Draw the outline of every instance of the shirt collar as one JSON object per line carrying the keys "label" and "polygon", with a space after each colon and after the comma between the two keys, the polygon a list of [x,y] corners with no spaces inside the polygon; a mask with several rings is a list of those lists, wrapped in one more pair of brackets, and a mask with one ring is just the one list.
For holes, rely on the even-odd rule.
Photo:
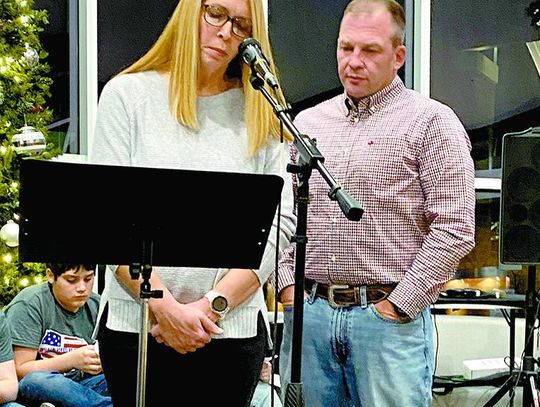
{"label": "shirt collar", "polygon": [[351,116],[357,116],[362,112],[366,111],[370,116],[384,104],[402,91],[405,87],[400,77],[396,75],[391,83],[382,89],[375,93],[358,101],[357,106],[348,96],[345,90],[342,96],[342,104],[343,112],[346,117]]}

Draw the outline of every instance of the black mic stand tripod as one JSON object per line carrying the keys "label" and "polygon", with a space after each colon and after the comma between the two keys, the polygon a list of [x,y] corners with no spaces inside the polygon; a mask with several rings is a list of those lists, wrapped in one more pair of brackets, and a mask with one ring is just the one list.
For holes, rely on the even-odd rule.
{"label": "black mic stand tripod", "polygon": [[265,97],[271,104],[276,115],[292,134],[294,138],[294,143],[299,153],[298,164],[289,164],[287,170],[292,173],[297,174],[298,181],[297,208],[297,227],[293,240],[296,244],[294,302],[291,360],[291,379],[286,388],[284,404],[285,407],[299,407],[304,406],[303,393],[301,379],[301,357],[302,335],[304,290],[305,264],[307,237],[307,214],[309,199],[309,179],[313,169],[317,169],[323,178],[331,188],[328,194],[331,200],[337,200],[340,207],[348,220],[359,221],[363,213],[361,204],[350,196],[332,176],[323,164],[324,158],[316,146],[314,141],[306,135],[301,134],[293,123],[288,114],[289,109],[282,106],[272,97],[264,86],[264,80],[252,73],[250,80],[252,86],[257,90],[261,91]]}
{"label": "black mic stand tripod", "polygon": [[131,279],[136,280],[141,276],[140,293],[141,305],[140,322],[138,364],[136,407],[144,407],[146,403],[146,382],[148,346],[149,304],[149,299],[154,298],[163,298],[163,291],[151,289],[150,279],[152,270],[153,250],[153,243],[152,239],[146,239],[142,238],[142,256],[141,263],[134,263],[129,266],[129,272]]}
{"label": "black mic stand tripod", "polygon": [[540,407],[538,392],[537,387],[538,372],[535,368],[535,364],[540,363],[534,357],[534,337],[535,323],[539,309],[539,299],[536,290],[536,265],[528,265],[528,273],[525,313],[525,342],[523,356],[520,369],[513,369],[514,361],[510,360],[510,369],[508,378],[494,395],[493,395],[483,407],[493,407],[508,391],[510,398],[510,405],[513,406],[514,392],[517,386],[523,386],[523,393],[522,406],[527,407],[531,406],[536,407]]}

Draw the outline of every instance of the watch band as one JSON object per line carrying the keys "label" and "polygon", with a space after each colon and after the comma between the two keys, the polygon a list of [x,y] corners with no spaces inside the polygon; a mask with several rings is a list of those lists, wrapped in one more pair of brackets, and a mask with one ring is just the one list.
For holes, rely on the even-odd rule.
{"label": "watch band", "polygon": [[218,315],[220,319],[224,318],[229,311],[230,307],[227,298],[222,294],[214,290],[210,290],[205,296],[209,300],[211,311]]}

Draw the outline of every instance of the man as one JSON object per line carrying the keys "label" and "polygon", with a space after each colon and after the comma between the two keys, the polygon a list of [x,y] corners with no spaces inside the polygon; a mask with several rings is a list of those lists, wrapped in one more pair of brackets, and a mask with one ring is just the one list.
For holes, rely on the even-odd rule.
{"label": "man", "polygon": [[12,402],[16,399],[18,390],[18,382],[13,359],[13,352],[10,332],[5,317],[4,313],[0,311],[0,407],[23,407],[19,404]]}
{"label": "man", "polygon": [[[306,254],[306,289],[309,294],[304,304],[301,368],[304,398],[306,406],[430,406],[434,362],[430,308],[445,283],[453,276],[461,258],[474,247],[474,168],[467,133],[453,111],[444,105],[405,88],[397,73],[405,60],[406,50],[404,44],[405,17],[403,8],[393,0],[353,0],[346,6],[340,28],[337,49],[338,74],[346,92],[298,114],[295,123],[301,133],[315,138],[329,170],[350,194],[362,202],[365,212],[359,222],[347,221],[336,203],[328,198],[328,185],[318,176],[311,177]],[[279,295],[285,306],[285,337],[281,351],[282,381],[289,378],[294,272],[294,248],[290,247],[280,267]]]}
{"label": "man", "polygon": [[4,309],[11,330],[16,371],[20,380],[19,397],[23,404],[34,405],[44,402],[49,402],[67,407],[104,407],[113,406],[102,370],[98,349],[92,338],[99,305],[99,295],[93,292],[95,265],[71,264],[47,264],[47,283],[28,287],[21,291]]}

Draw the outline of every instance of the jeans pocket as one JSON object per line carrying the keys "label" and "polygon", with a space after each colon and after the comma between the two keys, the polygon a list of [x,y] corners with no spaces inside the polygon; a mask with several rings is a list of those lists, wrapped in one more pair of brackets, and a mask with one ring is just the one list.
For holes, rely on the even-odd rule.
{"label": "jeans pocket", "polygon": [[368,306],[372,313],[376,318],[381,320],[387,323],[401,325],[407,324],[411,322],[411,318],[394,319],[390,319],[385,316],[381,313],[379,311],[376,307],[374,303],[370,303]]}

